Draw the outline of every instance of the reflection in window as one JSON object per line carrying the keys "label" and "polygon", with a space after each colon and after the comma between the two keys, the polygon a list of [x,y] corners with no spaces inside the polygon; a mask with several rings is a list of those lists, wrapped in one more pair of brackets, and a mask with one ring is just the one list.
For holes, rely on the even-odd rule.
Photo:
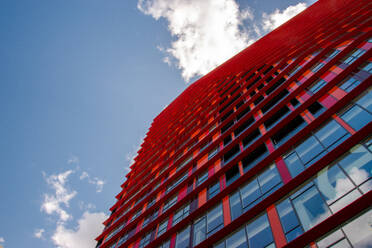
{"label": "reflection in window", "polygon": [[[277,204],[277,210],[286,236],[288,241],[292,240],[302,233],[303,230],[308,230],[327,218],[333,213],[338,211],[368,192],[372,189],[372,156],[370,151],[362,144],[358,144],[351,149],[339,159],[330,165],[321,170],[311,181],[302,186],[293,194],[288,198]],[[364,145],[369,146],[371,141],[366,141]],[[323,245],[329,241],[322,241]],[[331,236],[326,239],[329,240],[334,236]]]}
{"label": "reflection in window", "polygon": [[361,83],[361,82],[353,77],[348,77],[346,80],[342,81],[340,86],[339,87],[343,90],[347,92],[350,92],[352,90]]}
{"label": "reflection in window", "polygon": [[293,204],[298,214],[301,223],[303,227],[306,231],[308,230],[325,219],[330,216],[330,212],[328,208],[322,199],[321,195],[319,193],[316,189],[314,185],[310,185],[304,192],[293,198]]}
{"label": "reflection in window", "polygon": [[272,232],[269,224],[268,219],[266,214],[264,214],[256,219],[252,222],[248,224],[247,223],[246,229],[248,237],[249,247],[252,248],[263,248],[268,247],[275,244],[274,243]]}
{"label": "reflection in window", "polygon": [[279,217],[281,221],[283,229],[284,232],[288,242],[292,241],[292,240],[303,233],[303,230],[298,220],[291,204],[289,200],[287,199],[277,205],[277,209]]}
{"label": "reflection in window", "polygon": [[187,248],[189,247],[190,231],[190,225],[183,230],[178,233],[177,234],[175,248]]}
{"label": "reflection in window", "polygon": [[355,130],[359,130],[366,125],[371,121],[372,121],[372,115],[357,105],[355,105],[343,113],[340,117],[346,122]]}
{"label": "reflection in window", "polygon": [[351,243],[354,247],[371,247],[372,243],[371,221],[372,217],[372,210],[370,210],[364,214],[343,227],[343,229],[346,235]]}
{"label": "reflection in window", "polygon": [[[370,181],[367,185],[371,185],[372,169],[372,156],[370,152],[366,148],[361,145],[357,145],[349,151],[347,155],[338,162],[344,170],[345,170],[356,185],[360,185],[368,180]],[[369,190],[372,188],[369,186]]]}
{"label": "reflection in window", "polygon": [[303,171],[305,167],[309,167],[310,165],[314,163],[326,154],[326,150],[330,151],[341,143],[349,137],[350,135],[345,129],[334,120],[332,120],[326,124],[315,132],[313,136],[311,136],[304,141],[300,144],[295,147],[293,151],[284,156],[284,160],[286,163],[292,177],[296,176]]}
{"label": "reflection in window", "polygon": [[223,225],[223,213],[222,206],[223,205],[219,204],[218,205],[207,213],[207,232],[208,236],[214,233],[220,229]]}
{"label": "reflection in window", "polygon": [[372,211],[371,209],[363,214],[337,230],[327,235],[317,242],[317,246],[320,248],[339,247],[347,247],[366,248],[372,246],[372,233],[370,221],[372,217]]}
{"label": "reflection in window", "polygon": [[205,216],[203,216],[203,217],[197,220],[194,224],[193,245],[195,246],[200,243],[204,240],[206,239],[206,223]]}
{"label": "reflection in window", "polygon": [[214,248],[270,248],[274,248],[275,246],[272,233],[267,216],[268,215],[264,214],[259,217],[249,222],[246,226],[239,229],[235,232],[226,238],[215,245],[214,244]]}
{"label": "reflection in window", "polygon": [[185,206],[181,207],[181,209],[180,209],[174,214],[173,221],[173,226],[175,225],[183,219],[187,217],[189,215],[190,209],[190,205],[188,204]]}
{"label": "reflection in window", "polygon": [[165,242],[158,247],[159,248],[170,248],[170,240],[169,240]]}
{"label": "reflection in window", "polygon": [[200,243],[208,237],[216,232],[222,228],[224,224],[223,221],[223,215],[222,204],[218,204],[205,215],[201,217],[197,220],[194,222],[193,241],[193,245],[195,246]]}
{"label": "reflection in window", "polygon": [[367,90],[367,93],[363,94],[363,95],[355,102],[366,110],[370,112],[372,112],[372,90],[371,88]]}
{"label": "reflection in window", "polygon": [[251,208],[263,199],[273,192],[282,185],[282,182],[276,167],[273,163],[267,169],[262,172],[255,178],[250,181],[230,196],[230,206],[232,220],[238,217],[244,212]]}
{"label": "reflection in window", "polygon": [[365,53],[366,51],[362,49],[357,49],[353,50],[349,55],[348,54],[344,60],[343,58],[343,63],[347,64],[348,65],[352,64],[355,61]]}
{"label": "reflection in window", "polygon": [[148,233],[144,236],[142,238],[140,242],[139,248],[143,248],[144,247],[150,243],[151,233],[150,231],[149,233]]}
{"label": "reflection in window", "polygon": [[198,176],[197,183],[197,185],[200,185],[201,184],[208,179],[208,171],[205,171],[205,172]]}
{"label": "reflection in window", "polygon": [[162,222],[159,226],[158,228],[157,237],[161,236],[167,229],[168,223],[168,218]]}
{"label": "reflection in window", "polygon": [[208,200],[215,196],[216,195],[220,192],[220,185],[218,180],[217,182],[211,185],[208,189]]}
{"label": "reflection in window", "polygon": [[237,231],[228,237],[225,240],[214,246],[214,248],[248,248],[247,238],[245,233],[244,226]]}

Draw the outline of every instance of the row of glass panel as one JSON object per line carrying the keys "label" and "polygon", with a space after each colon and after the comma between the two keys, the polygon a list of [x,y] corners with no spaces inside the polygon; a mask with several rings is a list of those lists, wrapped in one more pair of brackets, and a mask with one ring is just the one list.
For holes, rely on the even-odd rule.
{"label": "row of glass panel", "polygon": [[[372,142],[369,140],[353,147],[335,162],[325,168],[279,203],[275,204],[287,242],[291,241],[306,231],[312,228],[333,214],[357,199],[372,189]],[[241,248],[245,247],[254,248],[275,247],[269,223],[265,213],[258,218],[238,230],[214,246],[216,248],[228,247],[235,248]],[[318,242],[319,247],[369,247],[360,244],[372,244],[372,229],[365,219],[361,227],[366,227],[357,237],[357,231],[353,231],[351,227],[347,229],[342,236],[338,230],[333,236]],[[334,244],[344,239],[345,243],[347,238],[348,246],[326,246],[325,244]],[[232,216],[236,213],[233,203],[230,207]],[[372,214],[370,210],[367,215],[370,219]],[[363,220],[359,218],[358,223]],[[233,197],[229,197],[231,202]],[[355,224],[351,225],[355,228]]]}

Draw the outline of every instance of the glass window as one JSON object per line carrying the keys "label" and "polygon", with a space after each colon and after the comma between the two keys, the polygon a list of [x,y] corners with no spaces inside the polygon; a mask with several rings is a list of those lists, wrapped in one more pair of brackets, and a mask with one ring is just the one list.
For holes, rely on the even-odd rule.
{"label": "glass window", "polygon": [[177,186],[184,180],[188,177],[188,173],[185,173],[181,176],[175,181],[167,187],[166,193],[170,192],[173,189]]}
{"label": "glass window", "polygon": [[249,206],[261,197],[261,194],[257,180],[258,179],[255,179],[253,180],[243,187],[240,189],[242,199],[243,207],[243,208],[247,208]]}
{"label": "glass window", "polygon": [[193,245],[195,246],[200,243],[206,239],[206,216],[203,216],[194,223],[193,240]]}
{"label": "glass window", "polygon": [[163,213],[165,212],[177,202],[177,196],[175,196],[172,198],[167,202],[165,204],[163,208],[162,214]]}
{"label": "glass window", "polygon": [[224,154],[223,159],[225,164],[237,155],[240,151],[240,147],[238,144],[234,146],[228,151]]}
{"label": "glass window", "polygon": [[289,200],[287,199],[277,205],[277,209],[279,217],[281,221],[282,227],[288,241],[288,242],[292,240],[298,236],[303,233],[302,229],[295,213]]}
{"label": "glass window", "polygon": [[366,51],[362,49],[356,49],[353,51],[348,55],[346,57],[343,61],[344,63],[349,65],[351,64],[364,54]]}
{"label": "glass window", "polygon": [[159,248],[170,248],[170,240],[167,241],[163,243],[163,244],[158,247]]}
{"label": "glass window", "polygon": [[233,182],[238,178],[240,177],[240,174],[238,165],[234,165],[234,166],[227,171],[226,171],[225,175],[226,179],[226,185],[230,185]]}
{"label": "glass window", "polygon": [[256,140],[260,135],[260,133],[258,129],[255,129],[242,140],[244,148],[245,148]]}
{"label": "glass window", "polygon": [[229,197],[230,203],[231,216],[232,220],[234,220],[239,217],[242,213],[242,209],[240,196],[240,192],[238,191],[237,191]]}
{"label": "glass window", "polygon": [[226,239],[226,247],[233,248],[248,248],[247,239],[244,228],[242,228],[236,232]]}
{"label": "glass window", "polygon": [[326,56],[328,59],[332,59],[333,58],[338,54],[340,53],[340,50],[334,49],[330,51],[331,52],[326,55]]}
{"label": "glass window", "polygon": [[[338,230],[328,235],[321,240],[317,242],[317,244],[318,248],[340,247],[340,248],[347,247],[351,247],[345,239],[345,237],[341,230]],[[345,247],[345,243],[342,241],[346,241],[346,245]]]}
{"label": "glass window", "polygon": [[197,183],[197,185],[200,185],[201,184],[208,179],[208,171],[206,171],[202,173],[198,176]]}
{"label": "glass window", "polygon": [[278,185],[281,185],[281,179],[276,167],[275,164],[272,164],[263,172],[258,176],[258,181],[261,188],[261,191],[263,195],[270,192],[278,187]]}
{"label": "glass window", "polygon": [[297,146],[295,150],[301,159],[304,164],[306,164],[308,163],[316,157],[320,158],[320,154],[324,152],[324,150],[320,143],[312,136],[309,137],[309,138],[304,141],[304,142]]}
{"label": "glass window", "polygon": [[365,63],[361,66],[361,69],[367,72],[372,73],[372,62],[369,61]]}
{"label": "glass window", "polygon": [[148,233],[144,236],[142,238],[140,242],[139,248],[143,248],[144,247],[150,243],[151,233],[150,231],[149,233]]}
{"label": "glass window", "polygon": [[369,88],[366,94],[365,94],[356,101],[356,103],[364,108],[370,112],[372,112],[372,90],[370,89]]}
{"label": "glass window", "polygon": [[232,220],[238,217],[242,214],[243,210],[246,211],[255,205],[274,191],[283,184],[276,167],[275,164],[272,164],[255,178],[251,179],[248,183],[243,186],[234,193],[230,195],[230,207]]}
{"label": "glass window", "polygon": [[366,125],[371,121],[372,121],[372,115],[357,105],[355,105],[343,113],[340,117],[346,122],[355,130],[359,130]]}
{"label": "glass window", "polygon": [[314,65],[311,69],[311,71],[313,71],[315,73],[321,69],[325,64],[320,62],[318,64]]}
{"label": "glass window", "polygon": [[321,196],[314,186],[307,189],[294,199],[293,200],[293,204],[299,216],[301,223],[305,230],[308,230],[317,224],[325,219],[330,216],[330,212],[328,208],[324,202]]}
{"label": "glass window", "polygon": [[348,178],[337,165],[330,167],[328,166],[326,167],[318,173],[315,182],[319,190],[325,198],[328,205],[332,204],[335,201],[353,189],[354,189],[354,185],[352,183]]}
{"label": "glass window", "polygon": [[219,147],[217,147],[215,148],[208,153],[208,160],[209,160],[215,156],[218,152],[219,151]]}
{"label": "glass window", "polygon": [[372,231],[371,226],[372,214],[372,210],[369,210],[369,211],[352,221],[348,224],[343,227],[343,229],[346,235],[351,243],[354,247],[371,247],[372,245]]}
{"label": "glass window", "polygon": [[292,177],[294,177],[301,173],[304,169],[304,167],[303,165],[299,159],[296,152],[293,152],[285,156],[284,160],[290,173]]}
{"label": "glass window", "polygon": [[142,226],[143,227],[144,227],[150,222],[151,216],[148,216],[148,217],[144,219]]}
{"label": "glass window", "polygon": [[174,214],[173,219],[173,226],[175,225],[182,220],[188,216],[190,211],[190,207],[188,203],[186,206],[181,207],[181,209],[180,209]]}
{"label": "glass window", "polygon": [[315,135],[325,147],[329,147],[335,143],[340,139],[344,140],[349,136],[350,136],[346,130],[334,120],[332,120],[315,133]]}
{"label": "glass window", "polygon": [[269,129],[276,123],[280,120],[284,118],[287,114],[291,112],[289,108],[286,106],[284,106],[276,112],[268,119],[264,122],[264,126],[268,129]]}
{"label": "glass window", "polygon": [[266,214],[264,214],[252,222],[247,225],[246,228],[248,237],[249,247],[252,248],[264,248],[268,246],[273,243],[273,238],[271,229]]}
{"label": "glass window", "polygon": [[168,223],[168,218],[162,222],[159,226],[157,234],[157,237],[161,236],[167,229]]}
{"label": "glass window", "polygon": [[265,145],[266,144],[261,144],[249,154],[242,159],[243,168],[244,172],[245,173],[252,168],[268,154],[268,151]]}
{"label": "glass window", "polygon": [[209,237],[211,235],[223,227],[223,213],[222,206],[223,205],[219,204],[218,205],[207,213],[207,231]]}
{"label": "glass window", "polygon": [[315,117],[317,117],[322,113],[323,113],[325,109],[324,108],[319,102],[315,102],[309,106],[308,109],[311,114]]}
{"label": "glass window", "polygon": [[185,228],[185,229],[178,233],[177,234],[175,248],[188,248],[190,243],[189,238],[190,240],[190,226],[189,226]]}
{"label": "glass window", "polygon": [[361,82],[353,77],[349,77],[341,83],[340,88],[347,92],[348,92],[352,91],[355,87],[359,85]]}
{"label": "glass window", "polygon": [[271,138],[273,142],[276,146],[277,147],[285,142],[289,139],[294,135],[306,125],[306,123],[302,117],[300,116],[296,116],[295,118],[285,125],[286,126],[282,128],[274,134]]}
{"label": "glass window", "polygon": [[218,180],[217,182],[211,185],[208,190],[208,199],[210,199],[216,195],[220,192],[220,184]]}
{"label": "glass window", "polygon": [[223,241],[213,246],[213,248],[225,248],[225,241]]}
{"label": "glass window", "polygon": [[366,148],[361,145],[357,145],[350,150],[347,155],[338,162],[341,166],[351,178],[355,184],[359,185],[372,177],[372,156],[370,152]]}

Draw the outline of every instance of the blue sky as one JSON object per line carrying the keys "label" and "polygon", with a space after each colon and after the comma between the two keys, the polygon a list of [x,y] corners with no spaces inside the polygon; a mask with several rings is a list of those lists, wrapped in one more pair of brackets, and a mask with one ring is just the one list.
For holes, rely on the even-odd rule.
{"label": "blue sky", "polygon": [[[309,1],[281,0],[213,0],[204,1],[194,0],[113,0],[109,1],[97,0],[5,0],[0,2],[0,136],[0,160],[1,164],[0,183],[0,245],[7,247],[91,247],[94,238],[102,228],[99,224],[105,219],[123,180],[131,160],[154,117],[193,81],[309,5]],[[196,37],[190,35],[190,25]]]}

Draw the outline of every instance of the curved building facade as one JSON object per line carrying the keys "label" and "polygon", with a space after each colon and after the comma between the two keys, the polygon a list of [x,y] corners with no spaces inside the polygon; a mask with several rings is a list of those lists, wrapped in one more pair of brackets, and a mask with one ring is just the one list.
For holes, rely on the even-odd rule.
{"label": "curved building facade", "polygon": [[191,85],[155,118],[117,198],[117,202],[110,208],[112,214],[104,223],[106,227],[96,240],[100,248],[128,247],[133,248],[155,247],[168,248],[214,247],[220,248],[309,247],[372,247],[372,138],[372,76],[372,2],[364,0],[321,0],[247,48]]}

